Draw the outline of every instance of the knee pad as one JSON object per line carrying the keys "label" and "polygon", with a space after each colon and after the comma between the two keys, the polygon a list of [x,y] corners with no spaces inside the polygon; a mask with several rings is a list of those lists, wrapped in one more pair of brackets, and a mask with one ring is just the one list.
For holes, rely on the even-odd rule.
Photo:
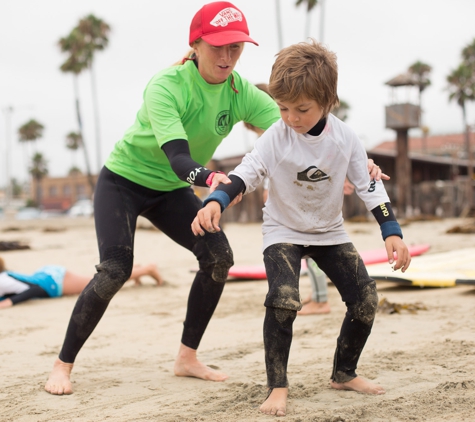
{"label": "knee pad", "polygon": [[376,314],[378,303],[378,298],[376,284],[373,279],[371,282],[364,286],[361,290],[361,297],[359,301],[348,307],[353,317],[358,320],[365,324],[370,325],[373,323]]}
{"label": "knee pad", "polygon": [[110,300],[120,289],[129,278],[131,274],[133,265],[133,256],[132,249],[128,247],[111,247],[104,254],[104,259],[100,264],[96,266],[97,273],[94,277],[94,291],[103,300]]}
{"label": "knee pad", "polygon": [[196,243],[193,247],[193,251],[199,262],[200,269],[211,276],[214,281],[224,283],[227,278],[229,270],[234,263],[233,260],[233,254],[228,241],[223,232],[219,232],[217,233],[206,233],[205,236],[198,236]]}

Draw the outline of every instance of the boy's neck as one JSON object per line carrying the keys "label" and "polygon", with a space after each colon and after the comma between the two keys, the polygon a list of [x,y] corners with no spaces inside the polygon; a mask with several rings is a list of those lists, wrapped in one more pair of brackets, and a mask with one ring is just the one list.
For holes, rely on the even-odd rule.
{"label": "boy's neck", "polygon": [[325,128],[326,122],[326,117],[324,117],[311,129],[307,132],[307,133],[312,136],[318,136],[322,133],[324,128]]}

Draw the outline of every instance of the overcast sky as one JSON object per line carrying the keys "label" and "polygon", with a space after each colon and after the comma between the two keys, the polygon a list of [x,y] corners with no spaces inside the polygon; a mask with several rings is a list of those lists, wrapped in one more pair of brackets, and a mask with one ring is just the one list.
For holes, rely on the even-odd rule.
{"label": "overcast sky", "polygon": [[[4,186],[6,178],[5,163],[6,151],[10,156],[10,175],[26,181],[27,156],[32,153],[18,143],[17,129],[33,117],[45,126],[44,137],[37,142],[37,150],[47,158],[50,176],[64,176],[72,165],[85,169],[82,153],[72,154],[65,146],[65,136],[72,131],[77,131],[72,75],[60,73],[59,67],[65,60],[57,45],[59,38],[67,35],[80,19],[91,13],[106,21],[112,28],[108,50],[97,53],[95,65],[99,98],[101,153],[102,163],[125,131],[134,121],[146,83],[156,72],[180,59],[187,50],[189,25],[194,14],[207,1],[195,0],[168,1],[164,0],[0,0],[0,186]],[[461,50],[475,38],[475,0],[325,0],[323,40],[329,48],[337,53],[339,65],[339,97],[350,104],[348,123],[354,128],[368,149],[381,142],[395,138],[395,132],[385,129],[384,107],[392,101],[391,90],[384,83],[419,60],[432,66],[431,85],[425,92],[423,99],[425,123],[433,134],[462,132],[461,108],[448,101],[446,76],[461,63]],[[274,56],[278,49],[275,0],[235,0],[234,4],[246,14],[252,36],[261,46],[247,44],[236,70],[253,83],[267,82]],[[92,113],[91,86],[89,74],[85,73],[79,79],[84,132],[93,172],[98,168],[94,119]],[[283,29],[283,47],[305,39],[305,8],[295,8],[295,0],[280,0]],[[218,149],[216,159],[243,153],[255,142],[252,135],[239,124]],[[317,6],[311,17],[311,36],[320,39],[321,7]],[[475,108],[471,105],[468,110],[469,123],[475,124]],[[416,97],[402,89],[398,100]],[[6,148],[8,138],[11,146]]]}

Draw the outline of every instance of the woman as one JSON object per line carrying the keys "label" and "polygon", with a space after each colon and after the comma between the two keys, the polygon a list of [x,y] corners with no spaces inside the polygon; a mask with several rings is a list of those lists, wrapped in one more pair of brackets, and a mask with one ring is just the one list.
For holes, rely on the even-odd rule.
{"label": "woman", "polygon": [[231,183],[225,175],[208,170],[204,166],[212,157],[216,149],[238,121],[245,121],[263,129],[270,127],[280,116],[278,108],[269,96],[241,77],[234,69],[246,42],[257,44],[250,36],[245,17],[237,7],[228,2],[213,2],[202,7],[191,21],[189,41],[194,53],[180,65],[168,68],[155,75],[145,88],[143,105],[137,114],[135,122],[116,145],[100,174],[94,197],[95,221],[100,257],[97,273],[79,297],[71,317],[62,349],[44,389],[51,394],[72,394],[70,375],[77,354],[100,320],[112,298],[130,276],[133,265],[133,246],[136,220],[139,215],[145,217],[170,238],[193,253],[199,262],[199,269],[191,287],[181,342],[174,369],[176,376],[190,376],[212,381],[224,381],[228,376],[201,363],[196,356],[196,350],[222,293],[229,269],[233,263],[233,255],[225,235],[221,232],[195,237],[189,227],[203,203],[192,191],[191,185],[210,187],[212,191],[220,183]]}
{"label": "woman", "polygon": [[[0,256],[0,309],[8,308],[31,299],[40,298],[52,298],[70,295],[76,295],[81,293],[90,280],[90,276],[85,276],[74,273],[62,266],[52,265],[43,266],[30,275],[6,270],[4,261]],[[136,265],[133,269],[130,278],[134,280],[136,284],[141,284],[140,277],[147,275],[153,278],[158,285],[163,284],[163,280],[155,264],[149,264],[144,266]]]}

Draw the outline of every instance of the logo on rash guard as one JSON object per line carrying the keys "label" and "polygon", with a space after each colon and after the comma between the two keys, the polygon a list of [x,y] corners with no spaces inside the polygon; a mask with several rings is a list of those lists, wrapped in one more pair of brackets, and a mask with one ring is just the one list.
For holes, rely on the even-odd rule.
{"label": "logo on rash guard", "polygon": [[189,173],[189,175],[186,180],[187,180],[187,182],[193,185],[196,179],[196,176],[203,170],[207,170],[207,169],[203,167],[198,167],[200,168],[196,168]]}
{"label": "logo on rash guard", "polygon": [[369,187],[368,192],[374,192],[376,188],[376,181],[374,180],[372,180]]}
{"label": "logo on rash guard", "polygon": [[305,170],[298,173],[297,174],[297,180],[311,182],[317,182],[329,179],[329,177],[326,173],[319,169],[315,166],[310,166]]}
{"label": "logo on rash guard", "polygon": [[213,19],[210,24],[216,27],[220,26],[223,27],[227,26],[229,22],[230,23],[238,21],[242,21],[242,15],[239,11],[232,7],[228,7],[220,11]]}
{"label": "logo on rash guard", "polygon": [[229,110],[224,110],[217,115],[215,123],[215,128],[216,132],[220,135],[224,135],[228,133],[229,133],[229,129],[230,119]]}

